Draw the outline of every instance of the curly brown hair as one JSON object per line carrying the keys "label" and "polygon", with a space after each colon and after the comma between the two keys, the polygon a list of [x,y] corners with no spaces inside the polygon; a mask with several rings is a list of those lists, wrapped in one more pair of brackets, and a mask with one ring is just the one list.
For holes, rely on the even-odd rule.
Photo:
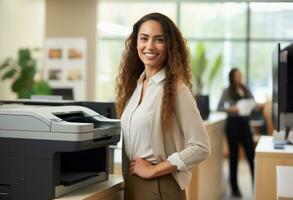
{"label": "curly brown hair", "polygon": [[163,130],[167,130],[168,127],[171,127],[171,119],[173,118],[175,110],[175,100],[177,93],[177,84],[179,80],[186,84],[191,90],[191,73],[189,51],[186,44],[186,41],[179,30],[171,19],[164,15],[159,13],[151,13],[144,16],[134,24],[132,32],[125,43],[125,50],[123,51],[122,58],[119,69],[119,74],[116,80],[116,108],[118,116],[120,117],[128,101],[132,95],[136,87],[137,81],[144,69],[144,65],[138,56],[137,47],[137,38],[140,27],[145,21],[154,20],[161,24],[166,39],[167,49],[167,55],[165,63],[166,75],[163,93],[161,112],[161,122]]}

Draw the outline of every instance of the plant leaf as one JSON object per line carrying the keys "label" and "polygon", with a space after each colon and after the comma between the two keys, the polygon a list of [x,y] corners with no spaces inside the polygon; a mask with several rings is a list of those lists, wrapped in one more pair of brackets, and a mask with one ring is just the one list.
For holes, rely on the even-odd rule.
{"label": "plant leaf", "polygon": [[27,86],[27,82],[26,84],[27,81],[23,78],[25,77],[20,76],[13,82],[12,86],[12,90],[17,93]]}
{"label": "plant leaf", "polygon": [[15,70],[17,69],[13,68],[9,70],[2,76],[2,80],[9,79],[15,75],[17,71]]}
{"label": "plant leaf", "polygon": [[17,93],[19,98],[29,98],[31,94],[32,90],[33,80],[27,79],[26,79],[22,76],[20,76],[20,77],[16,79],[12,85],[12,90]]}
{"label": "plant leaf", "polygon": [[32,59],[30,50],[28,49],[20,49],[18,53],[19,57],[18,60],[18,64],[23,68],[27,66],[27,61]]}
{"label": "plant leaf", "polygon": [[197,51],[196,49],[197,53],[196,55],[197,61],[197,72],[196,72],[198,76],[198,78],[202,78],[203,75],[206,68],[207,62],[206,56],[205,49],[204,45],[201,43],[200,42],[197,46]]}
{"label": "plant leaf", "polygon": [[33,85],[32,90],[32,94],[43,95],[51,95],[52,92],[50,87],[46,81],[37,81],[39,82],[35,82]]}
{"label": "plant leaf", "polygon": [[215,59],[211,67],[211,70],[209,76],[208,83],[209,89],[213,81],[221,66],[222,62],[222,55],[218,55]]}
{"label": "plant leaf", "polygon": [[195,48],[195,55],[191,58],[192,72],[193,76],[196,82],[196,89],[198,94],[200,94],[203,87],[202,82],[203,84],[203,75],[207,67],[207,62],[206,55],[205,51],[206,51],[204,46],[203,43],[198,43],[196,47]]}
{"label": "plant leaf", "polygon": [[22,76],[26,79],[31,80],[33,80],[34,76],[36,72],[36,68],[35,63],[31,60],[26,62],[29,63],[24,67],[22,68],[21,75]]}
{"label": "plant leaf", "polygon": [[17,94],[18,94],[18,98],[30,98],[31,94],[31,90],[30,90],[26,88],[22,88]]}
{"label": "plant leaf", "polygon": [[4,69],[8,66],[10,65],[11,59],[10,58],[6,58],[2,64],[0,66],[0,71]]}

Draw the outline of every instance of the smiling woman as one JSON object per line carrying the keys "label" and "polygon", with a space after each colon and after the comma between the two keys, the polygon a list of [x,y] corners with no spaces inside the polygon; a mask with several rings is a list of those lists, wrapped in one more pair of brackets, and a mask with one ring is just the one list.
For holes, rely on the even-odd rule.
{"label": "smiling woman", "polygon": [[138,34],[137,45],[138,54],[140,58],[144,64],[148,69],[154,72],[158,69],[162,68],[166,59],[166,53],[167,49],[166,45],[165,38],[162,27],[161,26],[157,21],[152,20],[148,21],[147,21],[141,25],[140,30]]}
{"label": "smiling woman", "polygon": [[143,199],[156,199],[181,200],[186,199],[184,190],[189,184],[191,177],[191,167],[208,158],[210,150],[209,140],[202,120],[191,92],[191,73],[188,52],[185,41],[175,24],[166,16],[159,13],[151,13],[143,17],[134,24],[132,32],[127,40],[119,70],[119,74],[117,78],[116,92],[117,111],[121,119],[121,127],[123,135],[123,153],[122,162],[125,185],[124,199],[132,200]]}

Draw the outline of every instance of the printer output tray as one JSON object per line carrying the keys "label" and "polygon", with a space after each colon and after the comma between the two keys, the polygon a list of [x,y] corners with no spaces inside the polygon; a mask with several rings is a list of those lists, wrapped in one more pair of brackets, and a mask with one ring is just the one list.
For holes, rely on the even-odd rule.
{"label": "printer output tray", "polygon": [[97,176],[100,174],[97,172],[70,172],[66,173],[62,173],[60,179],[60,183],[65,186],[69,186],[81,181],[82,181],[95,176]]}

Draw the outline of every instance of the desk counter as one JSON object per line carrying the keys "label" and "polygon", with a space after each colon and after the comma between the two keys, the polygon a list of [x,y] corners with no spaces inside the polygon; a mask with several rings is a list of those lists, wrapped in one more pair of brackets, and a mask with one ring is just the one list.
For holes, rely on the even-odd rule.
{"label": "desk counter", "polygon": [[221,199],[225,191],[225,183],[223,179],[223,151],[224,129],[226,114],[219,112],[215,112],[210,115],[208,120],[205,121],[206,128],[207,130],[211,145],[211,154],[210,158],[192,169],[192,178],[191,183],[187,191],[187,200],[216,200]]}
{"label": "desk counter", "polygon": [[255,167],[255,194],[256,200],[272,200],[277,199],[276,186],[276,166],[278,165],[289,166],[293,166],[293,145],[285,145],[285,149],[282,150],[278,149],[274,149],[273,140],[273,136],[262,136],[259,141],[256,148]]}
{"label": "desk counter", "polygon": [[108,180],[103,182],[97,183],[93,185],[83,188],[55,199],[53,200],[122,200],[123,198],[123,191],[124,185],[122,176],[112,175],[110,175]]}

